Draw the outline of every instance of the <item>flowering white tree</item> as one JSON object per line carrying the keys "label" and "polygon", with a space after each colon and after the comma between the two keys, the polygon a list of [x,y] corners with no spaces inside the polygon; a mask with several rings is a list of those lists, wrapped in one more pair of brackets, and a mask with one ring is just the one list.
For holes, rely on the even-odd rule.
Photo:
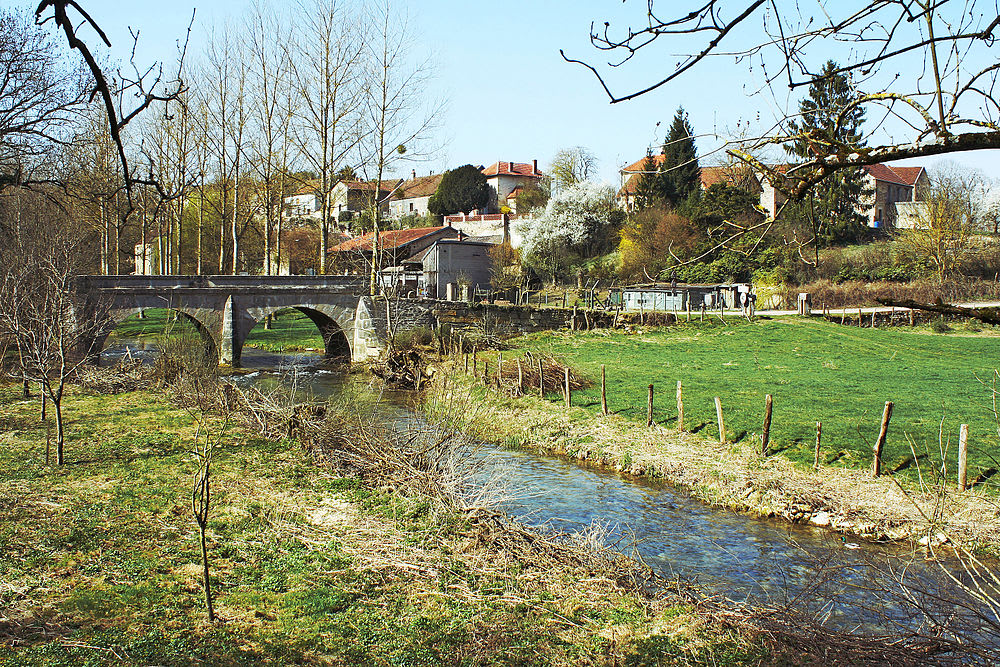
{"label": "flowering white tree", "polygon": [[615,190],[609,185],[586,181],[565,188],[550,199],[541,215],[521,221],[515,228],[523,237],[522,250],[526,263],[553,281],[574,262],[606,252],[611,248],[615,227],[621,222],[622,214],[615,206]]}

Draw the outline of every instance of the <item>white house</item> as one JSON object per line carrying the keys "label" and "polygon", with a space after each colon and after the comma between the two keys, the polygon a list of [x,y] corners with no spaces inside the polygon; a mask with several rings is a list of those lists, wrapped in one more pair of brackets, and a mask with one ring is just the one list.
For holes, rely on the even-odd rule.
{"label": "white house", "polygon": [[395,219],[410,215],[423,216],[429,213],[428,206],[430,197],[435,193],[443,177],[443,174],[433,174],[418,177],[414,170],[410,179],[397,186],[395,193],[389,202],[389,216]]}
{"label": "white house", "polygon": [[537,160],[533,160],[532,164],[500,161],[482,169],[482,173],[486,176],[487,183],[496,194],[496,205],[494,210],[485,213],[498,212],[500,207],[506,205],[516,212],[516,200],[519,189],[536,183],[543,177],[543,173],[538,170]]}

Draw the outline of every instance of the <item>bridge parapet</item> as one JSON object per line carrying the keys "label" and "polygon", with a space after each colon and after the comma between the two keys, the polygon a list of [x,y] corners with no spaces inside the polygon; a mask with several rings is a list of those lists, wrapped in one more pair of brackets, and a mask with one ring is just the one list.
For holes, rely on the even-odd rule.
{"label": "bridge parapet", "polygon": [[337,276],[333,275],[308,276],[194,275],[168,275],[164,276],[142,275],[122,275],[116,276],[89,275],[78,277],[78,281],[87,290],[134,289],[161,289],[208,288],[242,290],[292,289],[349,289],[360,295],[367,286],[367,278],[354,275]]}

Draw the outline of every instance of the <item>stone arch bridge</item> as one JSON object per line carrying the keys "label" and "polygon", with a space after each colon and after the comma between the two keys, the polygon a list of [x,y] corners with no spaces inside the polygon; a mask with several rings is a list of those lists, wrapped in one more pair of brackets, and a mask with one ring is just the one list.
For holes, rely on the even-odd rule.
{"label": "stone arch bridge", "polygon": [[367,284],[362,277],[348,276],[83,276],[79,278],[81,288],[95,308],[108,309],[109,323],[89,348],[100,352],[113,328],[123,320],[144,310],[158,308],[172,309],[192,322],[202,337],[210,354],[218,358],[219,364],[239,366],[243,345],[254,326],[276,311],[290,308],[299,310],[315,323],[323,338],[327,356],[353,361],[362,361],[381,352],[386,336],[386,318],[365,294]]}

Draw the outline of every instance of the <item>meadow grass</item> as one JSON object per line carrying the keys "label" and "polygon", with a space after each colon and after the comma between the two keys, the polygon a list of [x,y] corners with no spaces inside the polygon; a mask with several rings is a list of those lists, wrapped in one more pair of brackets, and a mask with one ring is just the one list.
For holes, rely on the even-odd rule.
{"label": "meadow grass", "polygon": [[404,496],[319,467],[294,441],[271,441],[231,426],[213,460],[213,504],[207,533],[219,623],[207,622],[201,593],[197,531],[191,515],[191,484],[196,465],[190,452],[195,416],[148,391],[101,397],[74,388],[66,400],[68,427],[67,466],[45,466],[45,426],[38,421],[37,402],[21,400],[18,387],[0,384],[0,665],[162,664],[621,664],[627,655],[637,664],[658,664],[659,659],[684,659],[690,664],[757,664],[768,651],[765,641],[708,624],[689,606],[665,599],[652,601],[602,580],[575,570],[540,566],[480,547],[475,527],[427,499]]}
{"label": "meadow grass", "polygon": [[[272,328],[266,330],[262,322],[253,328],[244,345],[272,352],[293,352],[309,350],[323,351],[324,344],[319,330],[308,317],[295,309],[286,309],[277,312],[272,318]],[[194,325],[183,316],[172,320],[168,309],[150,309],[145,312],[145,317],[141,319],[135,316],[129,318],[118,324],[112,334],[112,338],[133,338],[141,340],[153,340],[165,334],[197,334]]]}
{"label": "meadow grass", "polygon": [[939,431],[943,432],[950,476],[956,475],[959,424],[970,424],[970,478],[998,465],[994,457],[1000,455],[991,384],[1000,348],[1000,338],[994,335],[936,334],[927,329],[859,329],[814,319],[787,319],[694,323],[628,333],[620,331],[556,332],[533,334],[513,342],[515,347],[554,355],[593,380],[591,388],[573,393],[574,403],[596,413],[600,411],[600,365],[606,365],[609,410],[635,421],[646,421],[648,384],[654,384],[654,421],[669,427],[676,426],[676,382],[683,381],[685,428],[718,439],[714,397],[720,397],[729,440],[760,442],[765,396],[771,393],[775,402],[769,447],[798,463],[812,465],[816,422],[822,422],[822,463],[859,467],[870,466],[885,401],[895,402],[883,460],[883,470],[914,472],[911,441],[921,464],[940,467]]}

